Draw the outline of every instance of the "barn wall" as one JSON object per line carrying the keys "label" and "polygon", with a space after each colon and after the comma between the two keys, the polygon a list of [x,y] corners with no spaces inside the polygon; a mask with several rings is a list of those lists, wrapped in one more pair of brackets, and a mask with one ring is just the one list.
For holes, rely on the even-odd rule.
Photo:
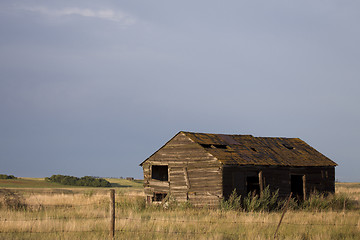
{"label": "barn wall", "polygon": [[247,185],[246,178],[249,176],[258,176],[259,171],[262,171],[262,178],[264,188],[269,185],[271,191],[276,191],[278,188],[280,197],[285,197],[289,195],[291,191],[291,175],[305,175],[305,181],[306,197],[313,191],[335,193],[335,167],[278,167],[270,166],[272,167],[264,166],[224,166],[223,177],[223,182],[224,186],[223,191],[223,196],[228,197],[235,188],[238,194],[245,196],[247,195]]}
{"label": "barn wall", "polygon": [[[187,137],[184,133],[179,133],[163,147],[146,161],[143,164],[145,194],[151,199],[155,193],[160,193],[164,192],[169,193],[178,201],[185,201],[189,200],[192,204],[197,206],[210,205],[218,205],[219,200],[222,196],[222,172],[221,165],[218,160],[208,153],[200,146]],[[151,165],[168,165],[169,178],[167,182],[151,179]]]}
{"label": "barn wall", "polygon": [[309,194],[315,191],[319,192],[323,192],[334,193],[335,191],[335,168],[333,167],[305,167],[300,169],[296,168],[292,168],[290,173],[293,174],[305,174],[306,180],[306,195],[309,196]]}

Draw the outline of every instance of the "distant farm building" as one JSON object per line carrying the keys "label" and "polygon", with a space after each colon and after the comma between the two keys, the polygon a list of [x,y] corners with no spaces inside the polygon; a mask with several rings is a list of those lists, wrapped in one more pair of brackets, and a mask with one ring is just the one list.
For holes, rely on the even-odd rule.
{"label": "distant farm building", "polygon": [[262,137],[254,137],[250,135],[228,135],[185,132],[181,131],[156,152],[139,165],[143,167],[145,192],[148,202],[156,202],[161,201],[169,194],[178,201],[189,201],[194,205],[217,205],[221,199],[227,198],[235,188],[237,193],[244,196],[251,192],[260,193],[267,186],[273,191],[279,189],[279,195],[285,197],[291,193],[300,199],[305,198],[313,191],[334,193],[335,189],[335,168],[337,164],[298,138]]}

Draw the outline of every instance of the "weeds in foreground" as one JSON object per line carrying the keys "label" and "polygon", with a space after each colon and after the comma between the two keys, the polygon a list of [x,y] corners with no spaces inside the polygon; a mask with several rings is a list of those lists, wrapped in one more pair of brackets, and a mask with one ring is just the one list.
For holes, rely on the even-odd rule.
{"label": "weeds in foreground", "polygon": [[27,205],[22,195],[19,194],[14,192],[7,189],[2,189],[1,194],[2,192],[2,198],[0,202],[0,206],[3,207],[4,207],[10,210],[25,210],[27,209]]}
{"label": "weeds in foreground", "polygon": [[321,210],[332,210],[336,211],[343,210],[350,210],[354,208],[356,203],[355,201],[350,199],[350,198],[343,194],[330,194],[327,196],[321,193],[313,192],[309,197],[309,198],[299,204],[299,209],[312,211],[316,210],[320,211]]}
{"label": "weeds in foreground", "polygon": [[[270,191],[269,187],[266,187],[260,196],[255,194],[251,192],[242,200],[240,194],[238,197],[236,190],[234,190],[227,200],[221,201],[220,205],[220,209],[225,210],[233,210],[251,212],[262,212],[279,211],[285,205],[286,199],[279,198],[278,190],[274,192]],[[315,211],[330,210],[334,211],[349,210],[354,209],[357,203],[344,194],[330,194],[326,196],[323,194],[314,192],[304,201],[299,201],[294,198],[291,198],[289,204],[289,209],[296,210]]]}
{"label": "weeds in foreground", "polygon": [[264,211],[266,212],[280,209],[279,203],[278,190],[272,193],[267,185],[260,196],[254,193],[255,192],[250,192],[242,201],[241,195],[237,195],[236,188],[232,193],[227,200],[221,201],[220,205],[220,209],[225,210],[237,210],[249,212],[253,212]]}
{"label": "weeds in foreground", "polygon": [[264,211],[268,212],[269,211],[278,210],[279,208],[279,199],[278,190],[274,191],[276,192],[271,192],[269,188],[269,186],[267,186],[260,195],[260,196],[254,194],[250,192],[246,198],[244,200],[244,210],[249,212],[256,211],[254,212],[260,211]]}
{"label": "weeds in foreground", "polygon": [[220,203],[220,209],[225,210],[242,210],[241,195],[238,196],[235,188],[227,200],[222,200]]}
{"label": "weeds in foreground", "polygon": [[[194,207],[188,202],[177,202],[170,196],[161,204],[156,204],[147,205],[145,196],[129,195],[117,191],[116,200],[116,238],[123,239],[257,239],[270,239],[273,235],[282,213],[278,210],[259,210],[255,212],[245,211],[243,200],[249,196],[241,197],[234,194],[227,202],[228,210],[224,211],[225,207],[218,209],[202,208]],[[27,210],[21,211],[4,208],[0,208],[0,239],[108,239],[109,219],[109,194],[97,191],[93,193],[86,189],[76,194],[70,193],[55,194],[51,193],[31,194],[19,194],[28,203]],[[332,211],[333,207],[318,211],[301,210],[306,206],[293,200],[294,210],[288,211],[278,234],[278,239],[302,240],[307,239],[358,239],[359,233],[359,211],[348,211],[344,214],[338,211]],[[275,194],[263,194],[263,199],[251,197],[250,201],[260,201],[271,203]],[[337,203],[337,208],[341,207],[342,200],[341,195],[335,194],[335,201],[331,195],[323,197]],[[0,190],[0,199],[2,202],[4,193]],[[45,206],[39,209],[32,207],[38,205]],[[310,206],[317,206],[314,199]]]}

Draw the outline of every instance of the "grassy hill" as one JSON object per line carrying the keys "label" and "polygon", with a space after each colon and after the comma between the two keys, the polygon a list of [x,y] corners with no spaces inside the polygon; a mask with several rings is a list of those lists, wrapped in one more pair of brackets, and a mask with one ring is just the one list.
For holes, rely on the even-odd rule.
{"label": "grassy hill", "polygon": [[[58,183],[48,182],[43,178],[18,178],[16,179],[0,179],[0,188],[91,188],[91,187],[63,185]],[[110,182],[114,188],[128,188],[139,189],[143,187],[143,181],[141,180],[135,180],[133,181],[122,179],[106,178],[106,180]]]}

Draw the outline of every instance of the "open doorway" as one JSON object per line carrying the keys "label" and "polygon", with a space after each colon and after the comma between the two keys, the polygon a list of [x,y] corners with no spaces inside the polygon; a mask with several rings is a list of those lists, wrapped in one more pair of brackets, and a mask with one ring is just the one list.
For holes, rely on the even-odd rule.
{"label": "open doorway", "polygon": [[302,201],[304,198],[304,188],[303,175],[291,175],[291,192],[292,192],[294,197],[299,201]]}
{"label": "open doorway", "polygon": [[247,192],[247,193],[252,192],[253,192],[254,195],[259,194],[260,192],[259,177],[257,176],[249,176],[246,178]]}

